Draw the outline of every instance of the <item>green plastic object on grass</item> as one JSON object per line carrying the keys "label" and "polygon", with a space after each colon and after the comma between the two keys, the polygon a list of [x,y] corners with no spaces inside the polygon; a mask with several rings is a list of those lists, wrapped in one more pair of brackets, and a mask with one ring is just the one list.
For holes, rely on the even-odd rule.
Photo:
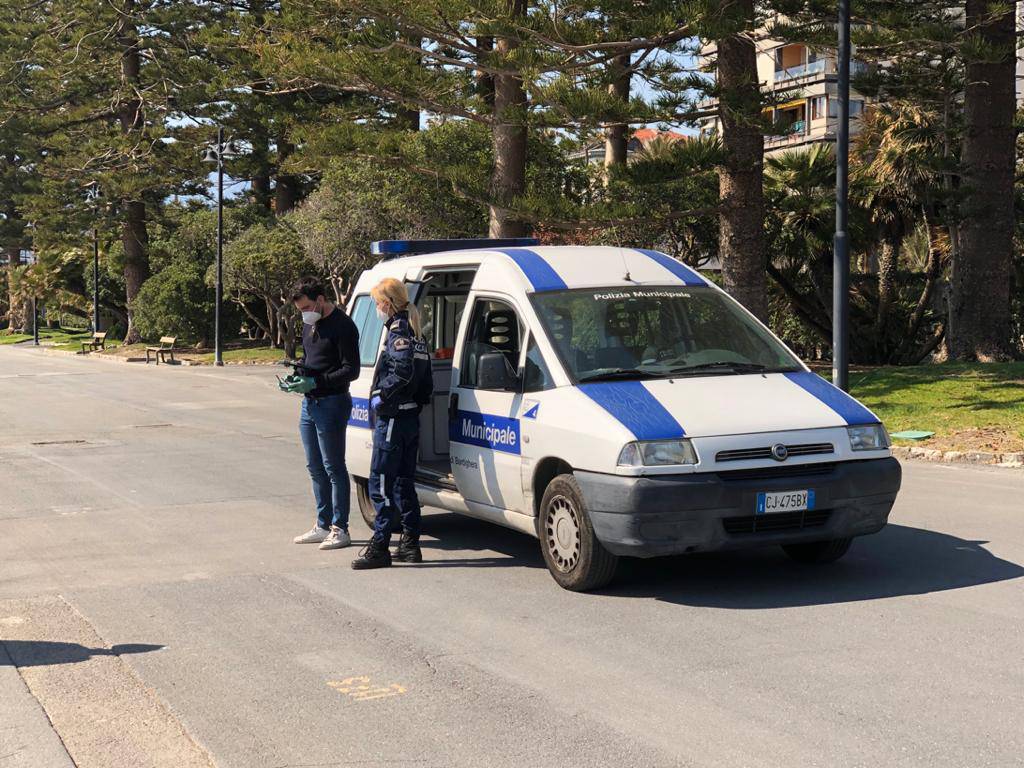
{"label": "green plastic object on grass", "polygon": [[928,438],[934,435],[935,433],[931,431],[911,430],[907,430],[890,434],[892,438],[908,440],[920,440]]}

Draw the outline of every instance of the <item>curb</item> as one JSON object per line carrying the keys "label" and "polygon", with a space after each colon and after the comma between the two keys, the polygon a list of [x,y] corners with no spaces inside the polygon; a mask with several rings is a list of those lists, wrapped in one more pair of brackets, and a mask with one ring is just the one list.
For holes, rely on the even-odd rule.
{"label": "curb", "polygon": [[974,451],[945,451],[915,447],[895,446],[891,448],[893,456],[903,459],[921,460],[936,463],[952,463],[995,466],[1007,468],[1024,468],[1024,452],[1015,452],[1005,453]]}

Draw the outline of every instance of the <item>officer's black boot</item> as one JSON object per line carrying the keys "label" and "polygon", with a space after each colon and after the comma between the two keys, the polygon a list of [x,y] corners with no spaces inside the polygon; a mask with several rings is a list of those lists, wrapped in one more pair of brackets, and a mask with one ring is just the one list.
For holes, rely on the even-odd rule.
{"label": "officer's black boot", "polygon": [[421,550],[418,543],[418,536],[405,532],[403,532],[400,542],[392,554],[393,559],[405,563],[419,563],[423,560]]}
{"label": "officer's black boot", "polygon": [[386,567],[390,567],[392,563],[391,554],[387,546],[380,543],[375,539],[371,539],[371,542],[360,552],[360,556],[352,562],[352,568],[358,570],[373,569]]}

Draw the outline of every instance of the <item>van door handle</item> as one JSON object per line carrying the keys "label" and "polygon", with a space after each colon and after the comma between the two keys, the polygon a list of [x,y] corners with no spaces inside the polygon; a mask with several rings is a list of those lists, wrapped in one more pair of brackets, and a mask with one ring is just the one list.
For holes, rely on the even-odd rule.
{"label": "van door handle", "polygon": [[448,413],[449,421],[453,422],[457,419],[457,414],[459,401],[459,397],[458,393],[452,393],[450,396]]}

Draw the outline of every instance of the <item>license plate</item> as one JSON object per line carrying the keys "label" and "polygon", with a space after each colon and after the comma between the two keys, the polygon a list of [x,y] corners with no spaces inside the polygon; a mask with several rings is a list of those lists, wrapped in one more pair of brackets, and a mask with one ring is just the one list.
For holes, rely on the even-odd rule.
{"label": "license plate", "polygon": [[810,510],[814,510],[815,495],[813,490],[797,490],[781,492],[762,492],[757,494],[756,515],[787,512]]}

